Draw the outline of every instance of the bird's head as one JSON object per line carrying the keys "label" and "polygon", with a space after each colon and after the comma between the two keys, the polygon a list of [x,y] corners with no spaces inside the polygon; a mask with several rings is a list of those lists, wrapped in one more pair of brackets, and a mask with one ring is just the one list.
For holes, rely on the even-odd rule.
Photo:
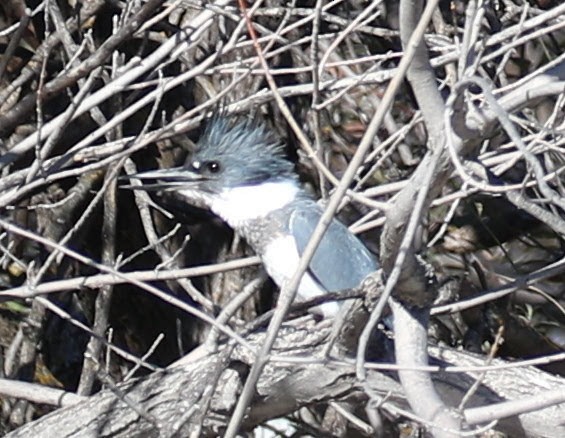
{"label": "bird's head", "polygon": [[229,222],[234,215],[241,219],[241,214],[236,215],[234,210],[248,209],[259,205],[263,207],[249,211],[249,217],[263,215],[274,209],[282,206],[294,198],[298,190],[297,177],[293,170],[293,164],[285,159],[283,145],[264,123],[253,120],[220,116],[211,119],[198,143],[194,152],[181,167],[139,173],[130,177],[141,180],[144,184],[138,189],[151,190],[175,191],[189,202],[194,201],[202,202]]}

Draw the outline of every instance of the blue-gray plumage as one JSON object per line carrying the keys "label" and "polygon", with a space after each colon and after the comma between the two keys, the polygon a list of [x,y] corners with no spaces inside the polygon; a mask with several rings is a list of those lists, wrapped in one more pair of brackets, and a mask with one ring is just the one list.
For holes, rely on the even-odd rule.
{"label": "blue-gray plumage", "polygon": [[[321,208],[300,186],[291,162],[285,159],[282,144],[265,125],[259,122],[225,117],[216,117],[211,120],[201,138],[194,153],[182,167],[147,172],[134,175],[138,179],[151,182],[140,187],[147,190],[173,190],[189,203],[204,204],[224,220],[237,232],[245,238],[262,259],[268,273],[279,287],[294,275],[300,258],[323,212]],[[307,299],[322,295],[328,291],[337,291],[357,287],[366,276],[377,269],[376,261],[362,243],[341,223],[334,219],[331,223],[313,257],[308,270],[300,282],[297,293],[299,299]],[[326,316],[334,316],[338,309],[337,302],[323,304],[314,311],[320,311]]]}

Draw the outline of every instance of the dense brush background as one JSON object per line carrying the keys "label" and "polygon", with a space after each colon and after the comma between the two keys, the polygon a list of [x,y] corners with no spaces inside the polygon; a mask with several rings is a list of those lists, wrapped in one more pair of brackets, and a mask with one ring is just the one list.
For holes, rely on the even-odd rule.
{"label": "dense brush background", "polygon": [[[223,222],[202,209],[178,205],[173,194],[146,194],[120,189],[117,177],[148,169],[180,164],[193,147],[209,116],[216,111],[264,119],[285,144],[303,184],[321,201],[328,199],[353,156],[402,57],[398,4],[394,1],[307,1],[205,2],[186,0],[3,0],[0,7],[0,373],[6,380],[35,383],[35,399],[8,388],[1,391],[0,431],[9,432],[56,409],[59,401],[37,400],[44,386],[88,396],[104,388],[115,393],[123,380],[147,376],[186,355],[209,338],[211,323],[188,312],[191,307],[212,318],[243,292],[251,296],[226,324],[237,332],[274,305],[278,291],[261,270],[253,253]],[[462,154],[421,215],[418,252],[433,268],[439,295],[430,327],[430,343],[503,359],[553,358],[538,366],[545,372],[565,376],[565,300],[564,95],[565,9],[559,0],[459,1],[440,1],[424,37],[441,94],[446,100],[466,76],[486,78],[497,99],[528,85],[530,76],[553,67],[557,79],[546,78],[548,92],[530,95],[504,113],[522,140],[519,146],[498,123],[474,134],[476,145]],[[399,192],[405,189],[430,147],[426,124],[408,80],[403,82],[362,164],[338,215],[384,260],[380,241],[387,213]],[[349,436],[369,434],[358,425],[327,426],[321,405],[308,414],[294,412],[291,420],[297,436]],[[458,111],[478,116],[487,105],[480,86],[473,84],[461,90]],[[409,436],[416,424],[390,412],[383,416],[387,433]],[[476,297],[486,297],[480,304],[462,310],[446,306]],[[352,411],[368,424],[360,397]],[[134,279],[154,286],[162,295],[132,283]],[[113,272],[138,272],[127,279],[109,275]],[[169,280],[157,281],[157,275],[169,272]],[[248,22],[242,18],[244,6],[252,17]],[[508,284],[509,294],[494,295]],[[216,266],[204,274],[198,267]],[[270,85],[262,61],[268,65]]]}

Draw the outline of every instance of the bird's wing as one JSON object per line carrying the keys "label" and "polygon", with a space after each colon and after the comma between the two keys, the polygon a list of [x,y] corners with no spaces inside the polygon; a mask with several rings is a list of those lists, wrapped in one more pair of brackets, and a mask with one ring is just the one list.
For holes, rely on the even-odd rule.
{"label": "bird's wing", "polygon": [[[377,269],[377,262],[365,247],[343,224],[333,219],[319,245],[309,266],[309,271],[327,291],[337,291],[358,286],[367,275]],[[317,204],[313,204],[307,208],[298,208],[293,211],[289,225],[291,232],[295,239],[298,251],[301,256],[321,216],[322,212]]]}

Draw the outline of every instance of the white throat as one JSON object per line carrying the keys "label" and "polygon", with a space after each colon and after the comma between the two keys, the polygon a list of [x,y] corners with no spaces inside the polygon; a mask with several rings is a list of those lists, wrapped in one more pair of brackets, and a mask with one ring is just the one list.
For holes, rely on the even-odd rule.
{"label": "white throat", "polygon": [[290,180],[285,181],[262,183],[262,184],[225,189],[220,195],[212,200],[210,207],[212,211],[223,219],[233,228],[237,228],[247,221],[263,217],[273,211],[283,207],[296,198],[299,188],[297,182]]}

